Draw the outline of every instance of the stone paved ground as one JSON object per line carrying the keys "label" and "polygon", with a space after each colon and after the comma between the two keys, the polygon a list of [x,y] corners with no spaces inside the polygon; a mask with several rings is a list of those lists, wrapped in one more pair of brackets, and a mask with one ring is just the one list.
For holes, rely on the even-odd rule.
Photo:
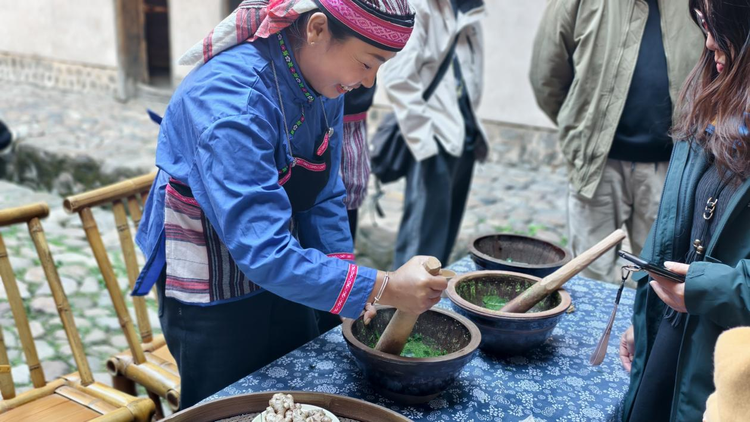
{"label": "stone paved ground", "polygon": [[[468,242],[476,235],[495,232],[527,234],[565,246],[567,242],[565,231],[565,181],[563,172],[554,172],[548,169],[531,169],[521,166],[513,167],[490,163],[477,166],[459,236],[452,254],[451,263],[468,253]],[[375,213],[372,197],[375,190],[371,183],[370,196],[360,212],[360,230],[357,241],[358,256],[364,261],[369,260],[381,268],[388,268],[392,260],[393,245],[401,216],[404,181],[384,186],[383,198],[380,203],[386,217],[382,218]]]}
{"label": "stone paved ground", "polygon": [[[22,126],[27,136],[14,156],[0,164],[8,179],[54,193],[35,192],[18,184],[0,181],[0,207],[4,208],[44,200],[52,206],[52,215],[43,222],[91,364],[98,380],[109,384],[103,365],[109,355],[126,347],[107,294],[77,217],[65,214],[61,207],[62,200],[58,193],[79,192],[93,181],[84,179],[97,175],[93,185],[109,183],[109,179],[151,171],[157,127],[145,117],[144,109],[147,105],[161,112],[165,105],[152,101],[137,101],[121,104],[107,97],[89,96],[0,83],[0,88],[7,100],[0,103],[0,118],[17,127]],[[454,258],[464,255],[468,239],[480,233],[497,232],[527,233],[565,245],[565,178],[563,170],[494,163],[477,166],[459,241],[454,251]],[[73,362],[48,288],[25,227],[0,230],[9,248],[29,311],[32,327],[48,380],[72,370]],[[381,205],[387,215],[383,218],[376,217],[369,202],[363,209],[357,251],[360,262],[386,269],[390,265],[394,240],[401,212],[403,186],[403,182],[385,186]],[[29,387],[28,369],[24,366],[4,290],[0,286],[0,322],[11,353],[14,379],[21,390]],[[127,282],[111,213],[98,218],[100,227],[123,288]],[[36,160],[44,166],[26,166],[23,174],[12,173],[20,157],[26,160]],[[150,301],[152,325],[159,331],[154,302]],[[53,174],[49,182],[39,183],[43,171]]]}

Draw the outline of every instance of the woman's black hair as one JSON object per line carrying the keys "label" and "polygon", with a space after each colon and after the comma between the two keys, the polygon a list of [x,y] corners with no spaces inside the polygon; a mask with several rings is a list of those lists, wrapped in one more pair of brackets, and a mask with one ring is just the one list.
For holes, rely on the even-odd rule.
{"label": "woman's black hair", "polygon": [[[310,18],[315,13],[323,11],[321,10],[312,10],[301,14],[288,29],[293,47],[298,49],[306,40],[305,29]],[[326,13],[327,17],[328,28],[331,33],[333,41],[341,43],[345,41],[351,36],[351,32],[341,23],[337,20],[333,18]]]}
{"label": "woman's black hair", "polygon": [[[694,10],[698,10],[705,18],[709,32],[722,52],[726,54],[726,62],[721,73],[717,71],[714,52],[704,48],[701,58],[685,82],[676,109],[678,115],[671,132],[676,139],[689,139],[697,142],[714,156],[716,164],[723,170],[727,170],[744,180],[750,177],[750,105],[750,0],[690,0],[690,13],[698,26]],[[711,123],[715,129],[711,135],[705,130]]]}

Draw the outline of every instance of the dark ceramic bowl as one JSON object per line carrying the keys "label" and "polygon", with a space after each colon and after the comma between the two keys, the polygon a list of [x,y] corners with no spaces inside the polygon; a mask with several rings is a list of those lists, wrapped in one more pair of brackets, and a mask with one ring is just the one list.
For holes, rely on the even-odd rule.
{"label": "dark ceramic bowl", "polygon": [[482,336],[481,349],[489,353],[503,355],[515,355],[522,354],[544,343],[550,336],[554,328],[571,304],[571,298],[568,292],[560,288],[526,313],[510,313],[491,310],[485,307],[485,297],[498,297],[504,300],[510,300],[541,279],[525,274],[501,271],[480,271],[462,275],[451,280],[447,290],[447,294],[457,312],[471,320],[480,329]]}
{"label": "dark ceramic bowl", "polygon": [[346,319],[342,327],[344,337],[357,365],[374,388],[384,396],[401,403],[410,404],[425,403],[439,395],[454,382],[464,366],[472,359],[481,341],[481,335],[478,328],[469,320],[448,310],[434,308],[420,315],[411,334],[420,334],[425,340],[448,352],[444,356],[425,358],[402,357],[378,351],[371,347],[383,332],[395,312],[395,308],[391,307],[378,306],[377,316],[365,327],[361,317],[356,320]]}
{"label": "dark ceramic bowl", "polygon": [[[277,391],[271,391],[238,395],[228,397],[196,405],[183,410],[165,419],[171,422],[213,422],[222,420],[250,421],[255,415],[265,411],[269,405],[269,401]],[[391,410],[365,401],[344,396],[305,391],[278,391],[280,393],[291,394],[297,403],[310,404],[328,410],[333,413],[343,421],[343,417],[352,422],[410,422],[410,419]]]}
{"label": "dark ceramic bowl", "polygon": [[477,237],[472,240],[469,245],[470,254],[474,262],[483,269],[489,270],[512,271],[532,275],[538,277],[545,277],[560,268],[572,258],[569,251],[552,243],[531,237],[511,234],[492,234]]}

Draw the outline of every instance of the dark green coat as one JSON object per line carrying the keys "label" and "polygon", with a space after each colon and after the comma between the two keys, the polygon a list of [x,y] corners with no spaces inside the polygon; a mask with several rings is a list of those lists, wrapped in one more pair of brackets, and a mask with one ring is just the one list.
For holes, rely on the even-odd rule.
{"label": "dark green coat", "polygon": [[[724,331],[733,327],[750,325],[750,180],[746,180],[731,200],[706,250],[706,260],[691,264],[685,283],[685,301],[688,314],[683,341],[680,347],[671,417],[671,421],[701,421],[706,399],[713,390],[713,354],[717,337]],[[657,218],[646,242],[642,256],[651,261],[680,260],[689,248],[696,186],[708,164],[701,148],[683,141],[675,145],[668,172]],[[649,286],[647,277],[642,273],[636,279],[638,285],[634,307],[633,323],[635,328],[635,358],[632,366],[630,387],[624,402],[624,421],[629,418],[636,392],[639,387],[645,365],[666,306]]]}

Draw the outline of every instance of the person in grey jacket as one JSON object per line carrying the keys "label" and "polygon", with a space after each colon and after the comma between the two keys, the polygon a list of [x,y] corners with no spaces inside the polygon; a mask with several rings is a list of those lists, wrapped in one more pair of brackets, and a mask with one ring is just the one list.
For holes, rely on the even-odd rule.
{"label": "person in grey jacket", "polygon": [[[397,267],[414,255],[428,254],[437,257],[442,263],[447,263],[460,227],[467,199],[476,158],[483,159],[487,153],[486,136],[475,111],[478,106],[483,86],[483,43],[480,21],[486,14],[483,0],[413,0],[412,4],[416,11],[416,22],[412,36],[404,49],[382,68],[380,80],[393,106],[401,132],[413,157],[407,172],[404,211],[397,239],[393,266]],[[427,102],[421,97],[435,77],[442,62],[449,54],[456,39],[455,55],[449,58],[451,65]]]}
{"label": "person in grey jacket", "polygon": [[[632,251],[638,255],[655,217],[672,147],[668,133],[679,89],[700,55],[702,41],[700,31],[690,20],[687,0],[558,0],[548,2],[534,42],[530,79],[539,106],[558,127],[561,149],[567,163],[569,182],[567,206],[569,246],[575,256],[585,251],[614,230],[626,225]],[[618,280],[616,270],[617,250],[611,250],[583,271],[582,275],[601,280]]]}

